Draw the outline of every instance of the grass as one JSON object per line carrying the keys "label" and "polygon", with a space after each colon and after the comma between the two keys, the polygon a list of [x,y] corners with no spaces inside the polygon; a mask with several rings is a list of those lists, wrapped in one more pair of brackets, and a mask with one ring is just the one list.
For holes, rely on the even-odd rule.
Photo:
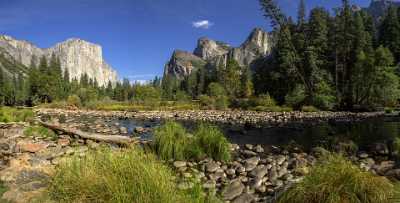
{"label": "grass", "polygon": [[395,185],[386,178],[374,175],[371,173],[362,171],[341,155],[335,154],[331,154],[322,158],[320,163],[319,163],[312,169],[310,174],[305,177],[302,182],[295,185],[283,194],[278,200],[279,203],[301,203],[305,202],[312,203],[335,203],[339,202],[350,203],[378,203],[395,202],[394,199],[396,195],[398,195]]}
{"label": "grass", "polygon": [[0,107],[0,122],[6,122],[4,123],[13,122],[27,122],[32,120],[34,116],[34,114],[32,110],[28,109],[21,109],[9,107]]}
{"label": "grass", "polygon": [[157,155],[164,160],[168,160],[172,159],[177,160],[199,159],[207,156],[216,160],[227,161],[230,159],[230,144],[219,129],[217,127],[204,124],[199,125],[193,135],[189,134],[183,126],[178,123],[169,121],[162,126],[156,129],[154,143],[154,149]]}
{"label": "grass", "polygon": [[58,169],[48,189],[47,194],[50,199],[56,202],[96,202],[119,203],[131,202],[136,203],[164,202],[168,203],[181,202],[208,202],[202,190],[197,186],[187,191],[179,190],[176,185],[174,175],[170,168],[164,165],[152,154],[145,154],[142,150],[134,148],[118,151],[113,151],[105,148],[95,152],[91,152],[84,158],[80,158],[76,157],[62,164]]}
{"label": "grass", "polygon": [[3,195],[8,189],[1,180],[0,182],[0,202],[2,199],[1,198]]}
{"label": "grass", "polygon": [[302,112],[318,112],[321,111],[317,108],[313,106],[303,106],[301,109]]}
{"label": "grass", "polygon": [[24,135],[28,137],[33,137],[50,138],[56,138],[57,136],[55,132],[49,129],[42,126],[29,126],[31,127],[27,127],[24,131]]}
{"label": "grass", "polygon": [[[89,102],[84,106],[80,106],[80,108],[93,110],[112,111],[132,111],[130,112],[139,111],[148,111],[157,110],[161,111],[182,110],[199,110],[201,105],[197,102],[177,102],[159,101],[146,103],[140,102],[117,102],[111,101],[113,102]],[[71,106],[66,102],[61,101],[59,102],[55,102],[47,104],[42,104],[41,107],[48,108],[62,108],[67,109]]]}

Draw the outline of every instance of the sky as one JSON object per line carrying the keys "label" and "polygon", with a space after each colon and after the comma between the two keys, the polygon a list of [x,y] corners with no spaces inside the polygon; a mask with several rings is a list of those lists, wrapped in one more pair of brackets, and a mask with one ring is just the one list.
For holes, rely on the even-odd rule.
{"label": "sky", "polygon": [[[69,38],[78,38],[101,45],[103,49],[103,57],[118,73],[120,78],[127,78],[132,81],[147,80],[162,75],[164,66],[171,56],[173,50],[178,49],[193,52],[198,38],[205,37],[226,42],[234,46],[239,46],[247,37],[253,28],[259,27],[270,31],[270,23],[263,17],[258,0],[0,0],[0,34],[9,35],[17,39],[27,40],[42,48],[48,48],[59,42],[63,41]],[[296,16],[299,0],[276,0],[283,11],[288,15]],[[308,10],[316,6],[323,6],[327,8],[334,8],[340,5],[341,0],[306,0],[306,6]],[[354,0],[350,3],[364,7],[368,6],[371,0]]]}

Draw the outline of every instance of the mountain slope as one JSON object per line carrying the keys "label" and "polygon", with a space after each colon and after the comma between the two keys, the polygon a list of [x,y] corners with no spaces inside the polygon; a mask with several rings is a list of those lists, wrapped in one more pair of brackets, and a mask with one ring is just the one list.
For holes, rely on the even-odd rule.
{"label": "mountain slope", "polygon": [[206,64],[211,65],[207,67],[216,67],[220,65],[225,66],[228,60],[233,59],[237,61],[242,66],[251,66],[254,61],[259,58],[270,54],[272,41],[268,33],[259,28],[255,28],[250,34],[246,41],[238,47],[232,47],[228,44],[202,37],[198,40],[197,45],[193,53],[175,50],[170,60],[165,67],[164,76],[172,76],[176,78],[181,79],[190,74],[195,68],[204,68]]}
{"label": "mountain slope", "polygon": [[70,79],[75,78],[79,79],[83,74],[87,74],[91,79],[96,79],[99,85],[107,85],[110,80],[114,84],[117,80],[117,73],[103,59],[101,46],[78,39],[69,39],[50,48],[42,49],[29,42],[22,40],[17,40],[9,36],[3,35],[0,38],[0,52],[11,57],[8,57],[28,68],[32,62],[33,57],[39,58],[45,55],[49,60],[52,54],[54,54],[60,58],[61,66],[63,70],[67,69],[69,71]]}

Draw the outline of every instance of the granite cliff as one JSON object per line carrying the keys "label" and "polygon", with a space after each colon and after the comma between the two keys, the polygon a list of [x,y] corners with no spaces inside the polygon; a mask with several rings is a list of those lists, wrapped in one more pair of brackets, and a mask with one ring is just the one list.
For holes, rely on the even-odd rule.
{"label": "granite cliff", "polygon": [[[53,53],[60,59],[62,70],[68,69],[70,75],[70,79],[75,78],[79,79],[85,72],[91,79],[96,79],[99,85],[107,85],[110,80],[114,84],[118,79],[117,72],[110,66],[103,59],[101,46],[79,39],[69,39],[63,42],[59,43],[52,47],[44,49],[39,48],[30,42],[22,40],[18,40],[6,35],[2,35],[0,38],[0,52],[2,57],[20,64],[18,66],[25,67],[23,71],[19,71],[24,72],[31,64],[33,56],[38,58],[45,56],[49,59]],[[7,72],[12,72],[11,68],[6,66],[0,61],[2,70],[3,68]]]}
{"label": "granite cliff", "polygon": [[175,51],[170,60],[165,67],[164,76],[173,76],[177,78],[182,78],[189,75],[195,68],[205,68],[205,66],[210,67],[225,66],[228,60],[233,59],[237,61],[242,66],[251,66],[253,61],[261,57],[269,55],[271,51],[271,39],[268,33],[259,28],[255,28],[251,33],[245,42],[238,47],[232,47],[225,43],[219,41],[215,41],[204,37],[199,39],[196,47],[193,53],[181,51]]}

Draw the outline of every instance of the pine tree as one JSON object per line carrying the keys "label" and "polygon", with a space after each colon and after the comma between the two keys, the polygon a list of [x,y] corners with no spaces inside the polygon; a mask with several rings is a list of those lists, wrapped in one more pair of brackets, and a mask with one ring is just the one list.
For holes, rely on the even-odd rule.
{"label": "pine tree", "polygon": [[250,98],[254,93],[254,88],[252,80],[251,72],[250,68],[246,66],[242,71],[240,83],[241,85],[241,95],[239,95],[243,98]]}
{"label": "pine tree", "polygon": [[398,62],[400,61],[400,24],[396,8],[391,6],[388,10],[386,15],[380,27],[379,34],[379,38],[380,44],[381,44],[386,47],[393,53],[397,63]]}

